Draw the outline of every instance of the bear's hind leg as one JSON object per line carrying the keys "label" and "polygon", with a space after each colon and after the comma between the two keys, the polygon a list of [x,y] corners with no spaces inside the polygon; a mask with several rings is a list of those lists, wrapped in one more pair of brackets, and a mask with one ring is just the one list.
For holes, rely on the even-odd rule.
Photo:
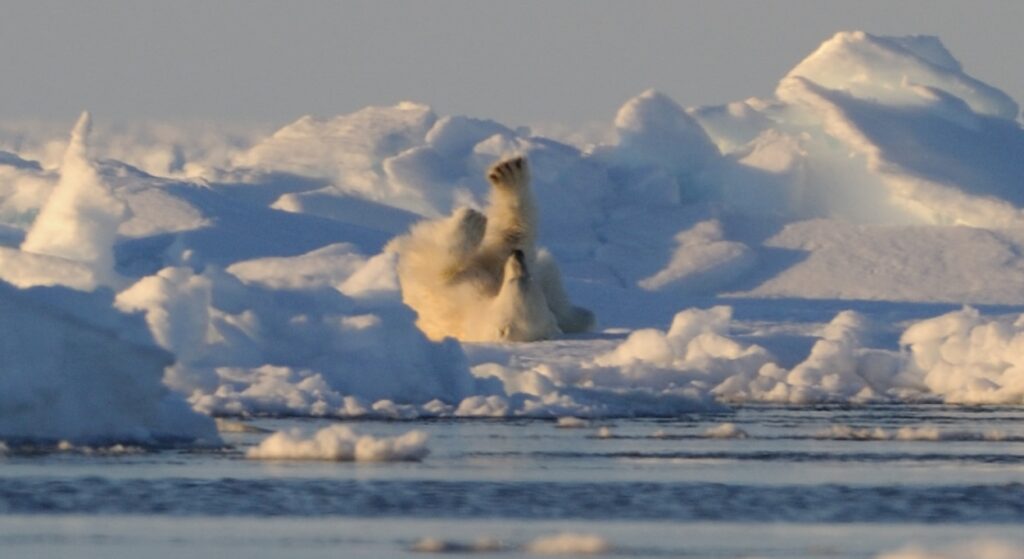
{"label": "bear's hind leg", "polygon": [[553,257],[547,250],[541,249],[536,258],[536,279],[543,292],[549,308],[556,318],[560,330],[565,333],[577,333],[589,331],[596,325],[596,319],[593,312],[585,308],[572,305],[564,289],[560,272]]}

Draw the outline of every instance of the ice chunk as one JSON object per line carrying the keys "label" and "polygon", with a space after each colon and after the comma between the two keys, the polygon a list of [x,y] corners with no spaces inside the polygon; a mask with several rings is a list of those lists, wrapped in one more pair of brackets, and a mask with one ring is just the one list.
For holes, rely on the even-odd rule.
{"label": "ice chunk", "polygon": [[985,318],[975,309],[967,308],[915,323],[903,333],[899,343],[909,351],[908,373],[917,375],[930,392],[940,396],[947,402],[1021,404],[1024,400],[1024,318]]}
{"label": "ice chunk", "polygon": [[410,431],[397,437],[375,437],[368,435],[360,435],[347,426],[341,425],[333,425],[319,430],[310,436],[297,430],[277,432],[246,452],[247,457],[253,459],[313,460],[371,462],[411,461],[420,460],[426,456],[429,451],[426,445],[428,437],[425,432],[417,430]]}
{"label": "ice chunk", "polygon": [[735,423],[728,422],[726,423],[722,423],[709,428],[705,432],[705,436],[709,438],[726,439],[744,439],[748,437],[747,432],[737,426]]}
{"label": "ice chunk", "polygon": [[537,537],[525,546],[525,550],[529,553],[537,555],[595,555],[607,553],[613,549],[608,540],[598,535],[581,533],[565,532],[557,534]]}

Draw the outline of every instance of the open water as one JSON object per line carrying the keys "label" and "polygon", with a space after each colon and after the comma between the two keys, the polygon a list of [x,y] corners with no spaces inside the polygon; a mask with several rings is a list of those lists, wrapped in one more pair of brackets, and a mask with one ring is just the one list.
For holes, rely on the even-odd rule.
{"label": "open water", "polygon": [[[599,536],[606,543],[602,557],[775,557],[856,558],[877,556],[915,543],[939,550],[970,541],[998,541],[1024,549],[1024,409],[900,405],[860,407],[799,407],[744,406],[723,414],[699,414],[669,419],[596,420],[578,428],[559,428],[554,421],[514,420],[349,421],[358,432],[392,436],[415,428],[428,431],[430,454],[423,461],[373,464],[249,460],[243,452],[266,437],[266,433],[223,433],[227,447],[220,449],[33,450],[0,455],[0,557],[419,557],[455,552],[460,557],[511,557],[527,555],[534,539],[564,532]],[[265,418],[246,422],[247,426],[269,430],[324,427],[329,420]],[[707,432],[717,428],[733,437],[713,438]]]}

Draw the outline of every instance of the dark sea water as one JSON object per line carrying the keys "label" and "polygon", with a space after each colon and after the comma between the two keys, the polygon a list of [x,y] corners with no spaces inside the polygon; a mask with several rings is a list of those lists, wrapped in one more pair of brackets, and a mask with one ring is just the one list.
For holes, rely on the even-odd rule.
{"label": "dark sea water", "polygon": [[[223,433],[228,446],[221,449],[15,450],[0,458],[0,557],[424,557],[420,547],[467,557],[527,555],[535,538],[566,532],[599,536],[605,543],[603,557],[873,557],[914,543],[941,550],[967,542],[994,541],[1024,548],[1024,409],[902,405],[847,408],[741,407],[730,413],[655,420],[625,419],[594,421],[578,428],[560,428],[551,420],[442,420],[403,422],[346,422],[359,432],[392,436],[415,428],[429,432],[431,453],[423,461],[370,464],[249,460],[243,452],[266,437],[267,433]],[[314,431],[329,420],[257,419],[245,424],[270,430],[298,427]],[[709,428],[730,438],[709,437]]]}

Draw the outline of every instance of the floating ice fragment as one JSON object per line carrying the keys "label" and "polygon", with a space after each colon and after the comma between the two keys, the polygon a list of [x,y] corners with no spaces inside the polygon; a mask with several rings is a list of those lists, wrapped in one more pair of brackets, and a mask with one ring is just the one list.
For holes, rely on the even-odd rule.
{"label": "floating ice fragment", "polygon": [[527,552],[538,555],[594,555],[606,553],[611,550],[611,545],[605,538],[592,534],[566,532],[553,535],[537,537],[524,547]]}
{"label": "floating ice fragment", "polygon": [[424,537],[413,544],[410,548],[410,551],[426,553],[459,553],[476,552],[476,553],[501,551],[503,547],[502,543],[495,538],[485,537],[480,538],[473,542],[468,543],[464,542],[453,541],[432,537]]}
{"label": "floating ice fragment", "polygon": [[577,417],[568,416],[564,417],[559,417],[556,422],[556,428],[565,428],[569,429],[582,428],[589,426],[589,421]]}
{"label": "floating ice fragment", "polygon": [[248,450],[246,456],[252,459],[308,460],[371,462],[416,461],[426,456],[429,451],[426,445],[428,436],[424,431],[414,430],[396,437],[375,437],[368,435],[359,435],[346,425],[333,425],[324,428],[311,435],[304,434],[301,430],[281,431],[272,435],[255,447]]}
{"label": "floating ice fragment", "polygon": [[705,436],[709,438],[728,439],[743,439],[748,437],[748,433],[737,426],[735,423],[727,422],[708,428],[705,432]]}

